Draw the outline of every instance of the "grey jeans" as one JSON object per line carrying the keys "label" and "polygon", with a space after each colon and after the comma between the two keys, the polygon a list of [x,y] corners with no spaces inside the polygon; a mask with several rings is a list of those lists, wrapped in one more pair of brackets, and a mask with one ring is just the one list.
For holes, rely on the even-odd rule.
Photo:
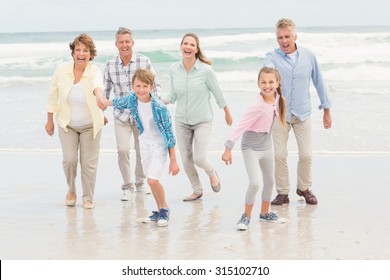
{"label": "grey jeans", "polygon": [[208,149],[212,128],[212,122],[206,122],[193,125],[189,125],[176,121],[176,132],[180,154],[185,172],[192,186],[194,193],[198,194],[202,194],[203,192],[202,186],[195,165],[200,168],[204,169],[208,176],[211,177],[216,174],[215,170],[207,156]]}

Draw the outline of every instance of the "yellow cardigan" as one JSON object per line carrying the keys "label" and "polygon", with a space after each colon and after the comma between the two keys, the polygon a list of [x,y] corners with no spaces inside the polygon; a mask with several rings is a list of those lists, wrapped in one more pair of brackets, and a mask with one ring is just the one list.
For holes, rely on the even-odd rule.
{"label": "yellow cardigan", "polygon": [[[52,78],[48,100],[46,109],[48,113],[56,113],[57,124],[67,132],[67,126],[70,122],[71,116],[71,108],[67,101],[67,98],[75,78],[73,73],[74,63],[73,61],[62,64],[58,66]],[[95,97],[93,93],[94,89],[100,88],[104,90],[101,70],[95,65],[88,63],[88,64],[81,78],[80,83],[86,96],[87,104],[91,114],[93,122],[94,135],[94,139],[104,124],[104,116],[102,110],[97,106]]]}

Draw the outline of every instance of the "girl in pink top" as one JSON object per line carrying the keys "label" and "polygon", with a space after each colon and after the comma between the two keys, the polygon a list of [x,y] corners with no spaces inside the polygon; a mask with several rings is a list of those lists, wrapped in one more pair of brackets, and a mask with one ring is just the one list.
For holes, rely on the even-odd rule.
{"label": "girl in pink top", "polygon": [[279,72],[275,69],[267,67],[263,67],[260,71],[258,77],[258,85],[260,89],[260,93],[256,97],[234,128],[225,144],[225,150],[222,156],[222,160],[228,165],[232,165],[232,155],[231,150],[236,142],[242,135],[241,148],[246,169],[248,175],[249,183],[245,199],[245,211],[242,215],[237,224],[238,230],[246,230],[249,224],[253,207],[257,192],[260,188],[260,177],[258,173],[260,168],[262,174],[263,180],[262,201],[260,217],[260,221],[275,222],[284,222],[284,220],[279,218],[276,214],[270,211],[270,204],[273,186],[274,186],[274,157],[272,143],[271,128],[275,118],[283,124],[285,112],[285,104],[281,89]]}

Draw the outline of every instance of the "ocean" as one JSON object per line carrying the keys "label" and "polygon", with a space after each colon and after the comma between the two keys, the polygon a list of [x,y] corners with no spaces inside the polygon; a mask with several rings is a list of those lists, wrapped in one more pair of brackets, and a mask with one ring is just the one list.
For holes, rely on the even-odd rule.
{"label": "ocean", "polygon": [[[322,112],[317,109],[319,101],[313,86],[312,91],[312,104],[313,148],[315,153],[326,154],[390,154],[390,112],[388,108],[390,104],[390,27],[312,27],[298,29],[298,43],[310,49],[316,54],[333,104],[331,110],[333,126],[330,130],[325,130],[322,125]],[[51,78],[56,66],[61,63],[72,59],[68,45],[80,32],[60,32],[56,33],[0,33],[0,136],[0,151],[27,151],[56,152],[60,151],[58,134],[51,138],[46,135],[44,128],[46,121],[45,107]],[[135,30],[133,35],[135,42],[134,50],[146,55],[151,59],[159,77],[163,91],[170,91],[168,71],[170,65],[181,58],[179,47],[182,36],[189,31],[199,34],[201,46],[206,55],[214,61],[213,67],[232,113],[234,120],[238,120],[245,109],[258,92],[257,83],[257,74],[263,63],[264,53],[278,46],[272,28],[252,28],[248,29],[170,30]],[[116,30],[88,32],[94,40],[98,51],[97,56],[93,62],[103,69],[106,62],[118,53],[114,43]],[[212,141],[210,145],[210,151],[218,153],[224,149],[223,144],[231,129],[224,124],[223,111],[217,108],[213,99],[215,117]],[[101,146],[103,152],[115,152],[116,148],[111,107],[105,112],[111,122],[103,129]],[[289,145],[292,152],[297,150],[295,140],[291,132]],[[169,109],[173,115],[176,107],[169,104]]]}

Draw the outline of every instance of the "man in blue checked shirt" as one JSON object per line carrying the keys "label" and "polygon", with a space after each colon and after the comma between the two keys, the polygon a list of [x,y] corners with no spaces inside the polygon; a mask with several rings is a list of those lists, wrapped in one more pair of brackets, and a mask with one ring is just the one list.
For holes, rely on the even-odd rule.
{"label": "man in blue checked shirt", "polygon": [[276,36],[279,47],[272,51],[266,53],[264,60],[264,66],[276,68],[280,72],[282,87],[287,109],[286,116],[286,124],[282,126],[279,122],[275,122],[272,129],[275,157],[275,178],[277,194],[276,198],[270,203],[274,205],[281,205],[289,202],[288,194],[290,189],[289,174],[287,160],[288,151],[287,146],[289,133],[292,128],[296,138],[298,146],[299,159],[297,171],[297,194],[304,197],[307,204],[318,204],[317,199],[311,190],[312,182],[311,171],[312,163],[311,114],[311,99],[309,89],[312,80],[320,100],[320,104],[319,108],[324,110],[323,122],[325,130],[331,128],[332,121],[331,120],[330,109],[331,103],[329,99],[315,55],[309,50],[296,44],[297,35],[295,31],[295,23],[289,19],[280,19],[276,25]]}

